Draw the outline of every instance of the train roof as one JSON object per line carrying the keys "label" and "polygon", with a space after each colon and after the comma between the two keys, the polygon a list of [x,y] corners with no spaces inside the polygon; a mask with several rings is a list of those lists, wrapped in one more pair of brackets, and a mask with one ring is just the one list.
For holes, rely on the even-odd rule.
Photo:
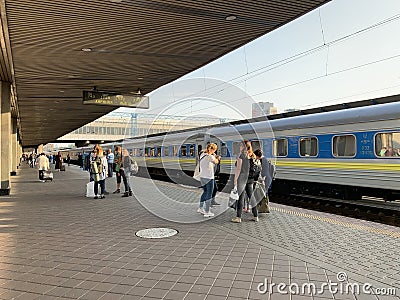
{"label": "train roof", "polygon": [[[398,118],[400,110],[400,95],[390,96],[333,105],[289,112],[284,113],[234,121],[226,123],[217,124],[194,128],[168,132],[165,132],[132,138],[132,140],[138,139],[155,137],[173,133],[175,134],[198,130],[206,131],[212,129],[211,131],[220,133],[226,130],[227,126],[235,126],[236,131],[240,128],[241,131],[248,127],[256,128],[267,128],[263,124],[256,125],[253,123],[260,123],[269,121],[274,130],[287,128],[291,128],[295,126],[307,127],[337,125],[336,121],[345,124],[372,121],[378,121],[374,114],[386,115],[383,119]],[[251,123],[251,126],[244,125]],[[244,126],[236,127],[243,124]]]}
{"label": "train roof", "polygon": [[295,128],[305,128],[327,126],[333,126],[345,124],[353,124],[398,119],[400,115],[400,102],[394,102],[392,103],[380,104],[369,106],[348,109],[344,110],[327,112],[310,115],[305,115],[287,118],[288,119],[283,119],[271,120],[270,123],[274,130],[281,130]]}
{"label": "train roof", "polygon": [[[400,102],[386,102],[379,104],[372,105],[369,100],[370,105],[367,106],[351,107],[350,106],[346,109],[331,111],[282,117],[270,120],[269,116],[267,121],[263,118],[251,119],[245,123],[231,123],[230,126],[212,128],[209,133],[219,136],[237,131],[242,134],[254,132],[257,133],[280,130],[308,128],[328,126],[334,126],[342,124],[353,124],[386,120],[398,119],[400,115]],[[367,102],[363,101],[364,106]]]}
{"label": "train roof", "polygon": [[[132,142],[144,139],[147,141],[156,140],[160,137],[173,134],[174,137],[167,138],[172,140],[177,135],[184,137],[189,131],[192,135],[206,132],[220,136],[233,130],[242,132],[246,131],[249,132],[261,130],[266,131],[272,131],[271,126],[276,130],[281,130],[295,128],[303,128],[323,126],[332,126],[342,124],[352,124],[366,122],[395,119],[399,118],[400,112],[400,95],[391,96],[378,98],[333,105],[272,115],[249,119],[245,119],[231,122],[181,130],[154,134],[136,137],[125,140],[119,140],[106,144],[123,144],[132,141]],[[87,148],[94,147],[89,145]]]}

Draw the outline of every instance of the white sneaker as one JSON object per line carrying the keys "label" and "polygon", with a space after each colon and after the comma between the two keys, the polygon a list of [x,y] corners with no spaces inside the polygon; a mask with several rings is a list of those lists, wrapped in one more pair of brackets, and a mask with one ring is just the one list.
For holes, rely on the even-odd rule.
{"label": "white sneaker", "polygon": [[210,210],[209,212],[205,212],[204,215],[204,217],[214,217],[214,212],[213,214]]}
{"label": "white sneaker", "polygon": [[204,208],[199,208],[198,207],[197,212],[204,215],[205,213],[205,212]]}

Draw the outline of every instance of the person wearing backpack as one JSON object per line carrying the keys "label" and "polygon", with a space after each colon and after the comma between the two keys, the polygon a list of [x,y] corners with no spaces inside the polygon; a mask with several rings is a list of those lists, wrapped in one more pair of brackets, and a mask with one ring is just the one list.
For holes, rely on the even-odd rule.
{"label": "person wearing backpack", "polygon": [[[275,165],[270,162],[267,158],[263,156],[263,152],[259,149],[258,148],[255,152],[254,150],[255,156],[256,154],[257,159],[261,161],[261,173],[260,180],[264,186],[265,190],[265,198],[266,202],[261,204],[265,207],[265,212],[270,212],[269,205],[269,198],[268,193],[271,187],[273,179],[274,179],[276,170]],[[265,199],[261,199],[261,201],[259,202],[261,202]]]}
{"label": "person wearing backpack", "polygon": [[215,164],[214,171],[214,185],[213,190],[211,203],[211,207],[220,206],[221,204],[216,201],[215,198],[218,191],[217,179],[219,175],[220,171],[220,163],[221,165],[220,159],[216,165]]}
{"label": "person wearing backpack", "polygon": [[[115,151],[115,155],[114,160],[115,168],[117,183],[117,189],[112,193],[115,194],[119,194],[121,191],[120,187],[121,185],[122,180],[123,180],[125,189],[125,191],[122,197],[128,197],[133,195],[132,190],[131,192],[130,186],[128,186],[127,176],[131,175],[126,173],[124,169],[124,159],[121,146],[116,146]],[[130,168],[130,164],[125,167]]]}
{"label": "person wearing backpack", "polygon": [[132,188],[131,190],[130,176],[132,169],[132,158],[131,158],[127,149],[123,149],[122,160],[122,164],[120,168],[120,172],[124,182],[125,191],[122,197],[128,197],[133,195]]}
{"label": "person wearing backpack", "polygon": [[258,166],[256,157],[252,149],[251,143],[248,141],[243,141],[240,145],[240,153],[237,159],[234,180],[234,187],[237,191],[239,195],[239,199],[237,203],[237,211],[236,209],[237,216],[230,221],[237,223],[241,223],[242,219],[242,210],[244,205],[245,195],[250,199],[250,203],[252,207],[253,218],[251,219],[255,222],[258,222],[258,215],[257,204],[254,198],[253,193],[254,178],[259,175],[260,169]]}

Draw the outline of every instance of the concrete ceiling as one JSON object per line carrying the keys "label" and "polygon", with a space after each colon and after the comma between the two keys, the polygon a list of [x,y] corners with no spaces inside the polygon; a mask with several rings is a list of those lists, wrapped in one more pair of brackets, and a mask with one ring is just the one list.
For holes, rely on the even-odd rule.
{"label": "concrete ceiling", "polygon": [[[285,24],[329,1],[325,0],[266,0],[262,1],[236,0],[62,0],[54,1],[34,0],[0,0],[2,45],[0,61],[1,80],[13,83],[13,115],[18,118],[22,143],[25,147],[54,141],[59,137],[76,129],[115,109],[115,107],[82,105],[82,90],[96,89],[125,93],[136,92],[139,87],[144,95],[186,74],[247,43],[252,40]],[[236,16],[235,20],[225,20],[230,15]]]}

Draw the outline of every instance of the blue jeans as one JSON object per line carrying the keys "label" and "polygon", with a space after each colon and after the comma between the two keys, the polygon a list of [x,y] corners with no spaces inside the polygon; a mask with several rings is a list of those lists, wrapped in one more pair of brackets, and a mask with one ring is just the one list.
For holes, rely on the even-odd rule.
{"label": "blue jeans", "polygon": [[205,211],[208,212],[210,211],[210,208],[212,197],[214,186],[214,179],[202,178],[200,178],[200,181],[204,190],[202,196],[201,194],[200,203],[200,208],[203,208],[205,201]]}
{"label": "blue jeans", "polygon": [[108,163],[108,177],[113,177],[113,163]]}

